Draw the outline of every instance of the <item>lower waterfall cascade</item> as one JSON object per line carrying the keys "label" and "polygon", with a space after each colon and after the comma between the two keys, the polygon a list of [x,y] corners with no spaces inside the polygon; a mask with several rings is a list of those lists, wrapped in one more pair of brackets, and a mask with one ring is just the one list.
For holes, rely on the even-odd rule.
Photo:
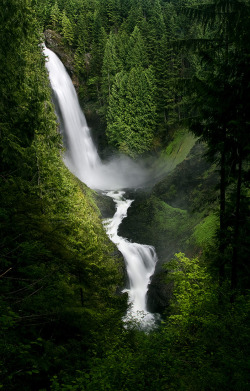
{"label": "lower waterfall cascade", "polygon": [[128,276],[129,286],[122,292],[127,292],[129,308],[127,314],[123,317],[124,322],[135,321],[141,329],[149,329],[154,327],[159,316],[158,314],[153,314],[147,311],[147,292],[151,277],[154,273],[157,257],[154,247],[131,242],[118,235],[118,228],[122,221],[126,217],[128,209],[134,200],[125,199],[125,188],[137,188],[143,186],[149,175],[144,168],[127,157],[119,156],[106,163],[102,162],[93,141],[84,115],[80,107],[74,86],[64,66],[56,54],[44,46],[43,52],[47,58],[46,65],[49,75],[57,115],[66,150],[63,158],[66,165],[74,175],[92,189],[99,190],[107,196],[112,198],[116,205],[116,211],[113,217],[103,221],[107,234],[123,255]]}
{"label": "lower waterfall cascade", "polygon": [[104,220],[104,224],[107,234],[123,255],[125,262],[130,287],[122,291],[128,293],[130,307],[127,314],[124,318],[125,321],[133,321],[135,318],[142,328],[154,327],[156,316],[147,311],[146,302],[148,286],[150,279],[154,272],[157,260],[157,256],[153,246],[139,244],[130,242],[126,239],[118,235],[118,229],[123,219],[127,216],[127,211],[133,201],[125,198],[125,191],[110,191],[105,194],[113,199],[117,207],[116,212],[112,218]]}

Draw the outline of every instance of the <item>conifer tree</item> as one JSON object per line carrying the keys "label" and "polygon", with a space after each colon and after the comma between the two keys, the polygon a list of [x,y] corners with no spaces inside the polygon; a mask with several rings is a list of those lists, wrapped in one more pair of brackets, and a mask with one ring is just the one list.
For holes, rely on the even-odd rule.
{"label": "conifer tree", "polygon": [[129,69],[133,67],[137,67],[140,66],[144,68],[148,65],[148,59],[144,41],[139,29],[136,25],[129,39],[128,46],[127,67]]}
{"label": "conifer tree", "polygon": [[88,84],[90,88],[90,92],[91,96],[98,100],[100,103],[102,102],[101,97],[101,72],[102,66],[105,47],[106,46],[107,34],[103,26],[102,27],[101,16],[98,9],[94,14],[93,19],[93,28],[92,35],[93,33],[92,42],[92,52],[90,60],[90,71],[89,75]]}
{"label": "conifer tree", "polygon": [[56,0],[53,6],[52,6],[50,15],[51,21],[51,25],[53,30],[60,31],[62,19],[61,13],[59,8],[58,5],[57,1]]}
{"label": "conifer tree", "polygon": [[155,50],[158,46],[158,42],[165,33],[165,26],[163,14],[161,5],[159,0],[151,0],[143,2],[144,12],[144,22],[142,26],[143,36],[147,37],[146,43],[147,45],[147,51],[154,60],[155,55]]}
{"label": "conifer tree", "polygon": [[110,96],[111,92],[112,85],[116,74],[117,73],[122,70],[121,69],[121,64],[118,57],[116,50],[116,36],[112,33],[111,32],[107,41],[104,53],[102,71],[102,92],[104,100],[105,101],[107,101]]}
{"label": "conifer tree", "polygon": [[65,10],[63,11],[62,20],[62,32],[64,39],[67,44],[72,45],[74,40],[74,33],[72,25],[69,19],[66,14]]}
{"label": "conifer tree", "polygon": [[168,130],[179,121],[177,108],[178,102],[178,95],[177,80],[179,76],[179,68],[180,70],[178,54],[175,54],[169,40],[166,35],[163,35],[156,49],[156,55],[154,65],[156,77],[157,93],[157,110],[159,117],[159,125],[163,140],[168,136]]}
{"label": "conifer tree", "polygon": [[125,23],[126,28],[128,33],[131,34],[135,28],[136,26],[140,26],[143,24],[144,20],[143,9],[142,2],[141,0],[131,1],[131,6],[129,12],[128,17]]}
{"label": "conifer tree", "polygon": [[100,12],[103,26],[108,33],[112,30],[113,30],[117,32],[120,22],[120,15],[121,1],[119,0],[102,0],[100,3],[99,8],[100,6]]}
{"label": "conifer tree", "polygon": [[90,34],[91,36],[90,30],[92,26],[91,25],[91,21],[89,16],[85,12],[81,12],[78,18],[77,23],[76,31],[78,42],[78,46],[80,46],[84,49],[84,53],[86,54],[90,48]]}
{"label": "conifer tree", "polygon": [[141,154],[151,149],[155,130],[155,114],[156,110],[155,99],[155,80],[152,68],[144,69],[141,67],[132,67],[129,73],[121,72],[117,74],[112,90],[109,103],[107,118],[107,135],[110,143],[118,147],[119,150],[133,157]]}
{"label": "conifer tree", "polygon": [[[249,55],[249,44],[245,39],[249,26],[249,4],[248,0],[242,1],[215,0],[210,3],[199,4],[188,9],[188,15],[202,22],[208,34],[205,39],[194,42],[204,60],[205,66],[193,81],[196,90],[195,101],[199,116],[192,123],[192,127],[195,133],[200,136],[208,143],[209,151],[211,156],[219,156],[220,178],[220,218],[219,247],[219,279],[221,285],[225,277],[225,267],[231,269],[231,284],[233,291],[237,286],[237,279],[239,262],[237,251],[239,244],[240,200],[243,170],[243,162],[247,157],[246,147],[241,148],[246,142],[246,136],[249,111],[245,102],[249,101],[248,93],[242,81],[248,79],[248,70],[243,64]],[[236,202],[234,210],[230,212],[228,201],[231,191],[230,178],[233,166],[237,167],[235,181],[237,182],[235,198]],[[230,233],[231,229],[235,232],[232,240]],[[230,248],[233,244],[233,254],[230,254]],[[235,214],[235,219],[231,218],[230,213]],[[244,95],[244,101],[239,97]],[[238,151],[236,156],[234,150]]]}

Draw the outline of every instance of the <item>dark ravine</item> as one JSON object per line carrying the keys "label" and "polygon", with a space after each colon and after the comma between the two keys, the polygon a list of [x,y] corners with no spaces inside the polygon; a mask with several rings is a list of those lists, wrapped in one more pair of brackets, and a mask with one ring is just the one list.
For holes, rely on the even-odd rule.
{"label": "dark ravine", "polygon": [[[196,225],[202,220],[217,197],[217,193],[214,189],[217,181],[217,174],[209,162],[204,157],[205,146],[197,142],[188,155],[173,171],[151,189],[134,192],[133,196],[135,200],[128,212],[128,216],[123,222],[120,228],[120,234],[124,236],[139,242],[145,242],[155,247],[159,258],[155,272],[151,279],[148,294],[148,307],[150,311],[162,313],[168,305],[172,290],[171,286],[166,285],[166,273],[162,267],[163,264],[169,261],[173,258],[175,253],[184,252],[190,257],[194,256],[201,250],[191,238],[193,232]],[[193,212],[196,210],[200,212]]]}
{"label": "dark ravine", "polygon": [[[133,190],[128,190],[128,196],[135,200],[128,211],[128,215],[119,228],[119,235],[138,243],[146,243],[155,247],[159,258],[155,273],[151,280],[148,293],[148,309],[152,312],[163,312],[169,302],[171,295],[172,287],[165,284],[165,273],[161,266],[173,257],[176,252],[184,251],[189,255],[194,255],[196,248],[189,241],[194,227],[202,218],[202,210],[204,206],[195,204],[202,198],[201,193],[211,200],[211,189],[215,181],[215,175],[213,171],[209,172],[210,164],[203,159],[204,146],[196,143],[186,158],[170,173],[164,176],[153,188]],[[62,44],[60,35],[50,30],[45,30],[46,41],[55,53],[58,54],[74,81],[73,54],[67,54]],[[103,218],[110,218],[114,213],[114,203],[100,192],[95,197]],[[101,122],[93,120],[91,124],[95,135],[95,126],[99,127]],[[193,214],[193,209],[198,209],[200,213]],[[206,179],[203,178],[206,173]]]}

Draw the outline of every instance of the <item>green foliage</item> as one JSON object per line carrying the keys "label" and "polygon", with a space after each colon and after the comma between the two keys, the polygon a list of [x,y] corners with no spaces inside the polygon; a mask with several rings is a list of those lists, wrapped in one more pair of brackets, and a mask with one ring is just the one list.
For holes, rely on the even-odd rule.
{"label": "green foliage", "polygon": [[49,25],[51,18],[51,0],[42,0],[44,1],[36,0],[31,0],[31,3],[32,7],[35,11],[38,23],[42,30],[45,26]]}
{"label": "green foliage", "polygon": [[136,25],[131,35],[128,44],[128,48],[127,65],[128,69],[130,69],[134,67],[140,67],[145,68],[148,64],[148,62],[146,50],[143,39],[139,29]]}
{"label": "green foliage", "polygon": [[60,31],[61,24],[62,22],[62,18],[60,10],[58,6],[57,0],[54,5],[51,8],[50,19],[51,17],[51,25],[54,30],[59,31]]}
{"label": "green foliage", "polygon": [[70,21],[68,17],[67,16],[65,11],[63,11],[62,20],[62,32],[64,39],[67,44],[72,45],[74,38],[74,32]]}
{"label": "green foliage", "polygon": [[112,144],[117,146],[120,151],[128,154],[133,157],[150,149],[152,144],[155,127],[155,111],[156,109],[154,99],[155,88],[154,81],[154,75],[151,68],[145,70],[139,67],[137,68],[132,68],[129,74],[122,72],[117,74],[112,90],[109,102],[108,115],[107,134],[108,138]]}
{"label": "green foliage", "polygon": [[[57,378],[53,379],[53,390],[66,389],[75,389],[91,391],[98,390],[148,390],[152,391],[157,390],[185,391],[214,390],[247,391],[249,383],[249,364],[246,358],[249,354],[249,297],[240,296],[233,306],[229,305],[227,299],[222,307],[216,300],[218,286],[214,281],[205,265],[197,259],[190,259],[180,253],[167,266],[168,273],[167,277],[168,283],[174,284],[172,303],[158,330],[147,334],[135,330],[123,330],[119,337],[119,341],[116,336],[101,358],[97,356],[93,357],[89,372],[78,370],[73,381],[65,383]],[[224,294],[226,299],[228,293],[225,289]]]}
{"label": "green foliage", "polygon": [[197,244],[198,245],[203,248],[207,247],[207,246],[211,245],[212,242],[214,238],[219,225],[218,218],[216,215],[212,214],[208,216],[203,220],[203,221],[196,226],[194,232],[192,236]]}
{"label": "green foliage", "polygon": [[[151,67],[154,71],[154,84],[157,89],[157,94],[152,96],[155,108],[153,110],[154,114],[153,133],[157,128],[157,137],[154,133],[154,142],[150,134],[147,146],[143,146],[142,151],[158,148],[160,143],[165,143],[170,129],[182,115],[181,110],[181,104],[182,98],[178,92],[176,81],[183,69],[179,56],[173,53],[169,42],[178,36],[178,17],[171,4],[163,4],[159,1],[130,1],[110,0],[101,1],[97,0],[85,1],[73,0],[69,1],[61,0],[43,0],[39,3],[33,0],[33,3],[40,21],[44,24],[50,13],[50,22],[45,27],[52,28],[63,34],[64,43],[74,47],[75,69],[79,78],[81,93],[84,102],[95,106],[105,124],[110,122],[108,106],[116,74],[122,71],[130,72],[132,68],[142,67],[144,71]],[[126,153],[132,155],[127,141],[123,141],[121,148],[108,137],[111,144]],[[130,127],[125,124],[124,128],[130,140]],[[114,124],[114,129],[118,125]],[[148,133],[147,128],[144,133]]]}
{"label": "green foliage", "polygon": [[104,98],[104,99],[108,97],[109,98],[111,93],[111,89],[115,78],[115,76],[121,69],[121,63],[118,57],[117,51],[116,48],[117,44],[116,43],[116,37],[114,34],[110,33],[109,37],[107,40],[105,49],[104,54],[102,70],[102,91]]}
{"label": "green foliage", "polygon": [[187,211],[178,208],[174,208],[162,201],[156,199],[151,201],[154,208],[154,212],[153,212],[155,223],[159,228],[161,230],[165,231],[169,231],[175,236],[179,234],[182,234],[182,230],[185,230],[185,223],[187,219]]}
{"label": "green foliage", "polygon": [[162,154],[166,160],[168,158],[174,159],[175,163],[173,164],[177,165],[185,159],[197,140],[192,134],[193,133],[188,132],[184,129],[179,129],[175,132],[174,137],[168,144],[168,145],[165,150]]}
{"label": "green foliage", "polygon": [[[173,354],[174,362],[173,366],[180,376],[174,389],[192,390],[207,389],[227,389],[234,390],[247,389],[247,365],[243,357],[249,353],[249,346],[245,339],[249,332],[249,310],[247,297],[240,297],[232,309],[226,300],[230,292],[224,291],[224,307],[218,305],[216,300],[218,287],[203,264],[196,259],[190,260],[182,254],[178,254],[177,259],[168,265],[169,279],[174,281],[174,298],[170,316],[164,328],[165,337],[170,341],[170,350]],[[237,332],[239,320],[242,328],[239,336]],[[238,362],[242,363],[238,369]]]}
{"label": "green foliage", "polygon": [[[40,99],[42,95],[33,67],[34,62],[37,58],[37,52],[36,52],[34,61],[30,55],[30,46],[39,43],[38,36],[34,34],[33,30],[36,29],[36,23],[34,19],[34,14],[26,1],[16,2],[14,0],[3,5],[0,15],[0,20],[3,26],[2,31],[2,37],[3,41],[0,47],[0,56],[2,60],[0,65],[1,77],[1,102],[0,106],[1,130],[0,150],[2,154],[1,167],[4,170],[3,164],[12,164],[16,157],[16,162],[21,164],[23,149],[30,144],[33,138],[33,131],[37,126],[37,120],[40,107]],[[37,66],[41,68],[41,63]]]}
{"label": "green foliage", "polygon": [[[190,259],[186,257],[182,253],[176,254],[176,259],[168,263],[165,267],[169,271],[167,279],[174,283],[174,299],[172,302],[171,316],[168,318],[172,325],[176,325],[180,331],[180,325],[185,328],[187,323],[189,328],[193,322],[197,321],[196,316],[196,312],[199,312],[199,305],[203,305],[206,301],[214,303],[216,292],[211,291],[211,277],[204,265],[201,265],[199,259]],[[195,315],[194,320],[192,314],[195,307]],[[209,307],[208,302],[205,306]],[[200,312],[201,316],[202,312]]]}
{"label": "green foliage", "polygon": [[[244,86],[244,80],[249,80],[249,69],[247,65],[250,47],[246,35],[249,28],[249,15],[250,9],[248,1],[220,1],[211,1],[211,4],[199,3],[185,11],[192,19],[201,21],[204,28],[202,39],[196,39],[192,45],[193,50],[198,49],[201,65],[193,79],[193,88],[189,88],[190,93],[193,93],[193,110],[195,114],[190,122],[191,128],[196,135],[201,136],[208,146],[208,153],[211,159],[218,164],[220,171],[220,218],[218,258],[218,271],[221,282],[226,279],[225,267],[231,270],[231,285],[234,292],[239,286],[239,276],[243,271],[246,261],[245,254],[238,252],[245,240],[240,227],[244,226],[246,231],[248,226],[242,217],[247,213],[243,199],[247,170],[245,164],[249,159],[249,149],[247,139],[249,119],[249,92]],[[220,41],[216,40],[219,34],[221,38]]]}

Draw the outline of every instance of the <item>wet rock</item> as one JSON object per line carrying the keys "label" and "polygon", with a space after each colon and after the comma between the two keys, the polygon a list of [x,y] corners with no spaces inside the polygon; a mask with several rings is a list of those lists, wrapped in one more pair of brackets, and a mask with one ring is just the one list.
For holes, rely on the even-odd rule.
{"label": "wet rock", "polygon": [[98,207],[101,213],[101,215],[103,219],[107,218],[111,218],[114,214],[116,210],[116,207],[114,201],[113,203],[113,199],[107,196],[101,192],[97,193],[94,193],[93,196]]}
{"label": "wet rock", "polygon": [[173,285],[172,283],[166,283],[166,272],[162,270],[161,272],[154,274],[151,280],[148,291],[147,296],[147,308],[150,312],[154,313],[158,313],[162,314],[169,305],[171,297],[172,297]]}

